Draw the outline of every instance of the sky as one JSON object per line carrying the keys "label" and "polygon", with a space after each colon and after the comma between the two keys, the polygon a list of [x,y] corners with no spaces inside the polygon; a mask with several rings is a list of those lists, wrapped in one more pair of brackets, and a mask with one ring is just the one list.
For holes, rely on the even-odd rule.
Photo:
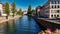
{"label": "sky", "polygon": [[[22,8],[23,11],[27,10],[29,5],[33,6],[32,7],[32,9],[34,9],[38,6],[40,6],[38,5],[42,6],[48,1],[46,0],[15,0],[16,4],[16,7],[17,9]],[[1,0],[3,4],[7,1],[5,0]],[[12,4],[12,0],[8,0],[9,3]]]}

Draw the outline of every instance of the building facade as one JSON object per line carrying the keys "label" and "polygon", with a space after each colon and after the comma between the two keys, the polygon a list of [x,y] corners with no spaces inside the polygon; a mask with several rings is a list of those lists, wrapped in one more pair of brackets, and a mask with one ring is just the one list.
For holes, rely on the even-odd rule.
{"label": "building facade", "polygon": [[37,6],[36,9],[36,15],[41,16],[42,16],[43,12],[42,11],[42,7],[41,6]]}
{"label": "building facade", "polygon": [[26,15],[27,13],[27,11],[23,11],[23,15]]}
{"label": "building facade", "polygon": [[44,17],[53,18],[60,18],[60,0],[48,0],[46,4],[43,6],[44,16]]}
{"label": "building facade", "polygon": [[35,12],[36,10],[36,14],[38,18],[42,17],[43,19],[44,15],[43,8],[42,6],[37,6]]}
{"label": "building facade", "polygon": [[[2,4],[1,0],[0,2],[0,16],[6,16],[7,15],[5,11],[5,4]],[[10,5],[9,4],[10,15],[14,15],[13,14],[11,10],[12,6]]]}
{"label": "building facade", "polygon": [[3,14],[3,5],[0,1],[0,16],[4,15]]}

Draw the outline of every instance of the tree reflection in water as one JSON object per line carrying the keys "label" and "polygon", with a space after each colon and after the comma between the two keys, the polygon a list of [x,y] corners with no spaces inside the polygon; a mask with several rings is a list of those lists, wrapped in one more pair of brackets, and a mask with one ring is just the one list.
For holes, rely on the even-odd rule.
{"label": "tree reflection in water", "polygon": [[16,31],[16,25],[15,20],[13,20],[10,22],[7,21],[5,25],[5,29],[6,33],[4,34],[16,34],[17,29]]}
{"label": "tree reflection in water", "polygon": [[11,20],[7,22],[6,21],[5,28],[5,34],[36,34],[41,31],[41,30],[34,20],[34,19],[28,16],[22,16],[22,17],[15,20]]}
{"label": "tree reflection in water", "polygon": [[7,20],[5,27],[6,27],[5,30],[5,34],[9,34],[10,32],[10,26]]}

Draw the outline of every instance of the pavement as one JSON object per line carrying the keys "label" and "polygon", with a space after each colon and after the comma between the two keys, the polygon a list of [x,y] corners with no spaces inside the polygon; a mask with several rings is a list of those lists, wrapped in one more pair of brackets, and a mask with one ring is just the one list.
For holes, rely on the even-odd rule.
{"label": "pavement", "polygon": [[58,24],[60,24],[60,20],[53,19],[43,18],[39,18],[37,19],[41,19],[46,21]]}
{"label": "pavement", "polygon": [[21,17],[20,15],[17,15],[13,17],[11,16],[9,16],[7,20],[6,17],[0,17],[0,23],[2,23],[8,21],[12,19],[15,19]]}

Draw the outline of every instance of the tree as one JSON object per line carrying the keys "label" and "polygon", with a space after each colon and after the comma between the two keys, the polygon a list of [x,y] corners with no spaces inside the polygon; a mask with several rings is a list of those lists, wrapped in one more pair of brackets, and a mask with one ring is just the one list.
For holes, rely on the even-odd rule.
{"label": "tree", "polygon": [[34,13],[35,10],[33,9],[31,13]]}
{"label": "tree", "polygon": [[16,4],[14,0],[13,1],[12,5],[12,9],[11,9],[13,14],[13,18],[15,13],[16,8]]}
{"label": "tree", "polygon": [[9,4],[7,1],[5,4],[5,11],[7,16],[6,17],[7,20],[9,15],[10,15]]}
{"label": "tree", "polygon": [[31,5],[29,5],[28,10],[28,14],[31,14],[32,9]]}
{"label": "tree", "polygon": [[13,10],[15,11],[15,14],[17,14],[17,9]]}
{"label": "tree", "polygon": [[22,15],[22,9],[20,8],[18,12],[19,12],[19,15]]}

